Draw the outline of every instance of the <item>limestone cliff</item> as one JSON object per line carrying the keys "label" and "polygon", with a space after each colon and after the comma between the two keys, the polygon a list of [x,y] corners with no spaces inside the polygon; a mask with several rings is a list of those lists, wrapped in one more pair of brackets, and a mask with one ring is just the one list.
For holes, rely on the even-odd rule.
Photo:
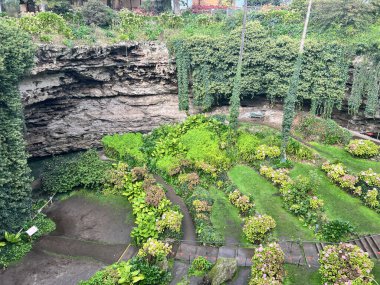
{"label": "limestone cliff", "polygon": [[164,45],[157,43],[143,43],[129,42],[105,47],[77,47],[71,48],[52,46],[41,46],[38,50],[36,57],[36,64],[31,74],[20,83],[20,90],[24,100],[28,150],[32,156],[42,156],[74,150],[84,149],[99,145],[99,139],[105,134],[132,131],[139,131],[146,132],[161,124],[179,120],[185,117],[184,113],[178,111],[178,106],[175,67],[171,64],[168,50]]}
{"label": "limestone cliff", "polygon": [[[133,131],[146,132],[164,123],[178,121],[186,117],[185,113],[178,111],[177,86],[175,70],[166,45],[155,42],[146,43],[128,42],[104,47],[75,47],[71,48],[47,45],[40,46],[36,55],[36,64],[30,75],[21,82],[19,88],[22,95],[25,108],[26,136],[29,151],[32,156],[42,156],[99,146],[99,139],[106,134]],[[380,116],[375,119],[367,119],[361,116],[350,118],[344,108],[348,102],[344,102],[342,112],[334,112],[334,117],[343,126],[360,131],[380,132]],[[240,109],[242,114],[252,111],[263,111],[266,122],[281,125],[282,106],[278,104],[272,108],[265,98],[255,97],[253,101],[241,103],[247,106],[255,106]],[[218,113],[228,113],[228,107],[221,107],[214,111]]]}

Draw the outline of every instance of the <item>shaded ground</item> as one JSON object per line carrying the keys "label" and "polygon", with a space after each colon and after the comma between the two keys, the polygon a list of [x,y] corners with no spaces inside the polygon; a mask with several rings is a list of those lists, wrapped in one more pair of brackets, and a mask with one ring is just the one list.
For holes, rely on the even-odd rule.
{"label": "shaded ground", "polygon": [[130,233],[133,226],[133,216],[131,212],[131,207],[126,198],[122,197],[116,197],[98,196],[94,194],[83,193],[79,193],[65,200],[57,202],[46,211],[47,215],[56,222],[57,228],[51,235],[63,236],[95,241],[102,242],[109,244],[125,244],[130,242]]}
{"label": "shaded ground", "polygon": [[5,270],[0,273],[0,284],[9,285],[75,285],[81,280],[85,280],[92,276],[97,271],[106,265],[101,262],[89,259],[69,258],[71,257],[50,254],[34,249],[20,262],[20,263]]}
{"label": "shaded ground", "polygon": [[34,245],[33,250],[18,263],[0,272],[0,284],[13,285],[67,285],[76,284],[81,280],[87,279],[104,266],[117,261],[130,241],[130,232],[133,225],[132,214],[123,197],[99,197],[95,195],[79,193],[63,201],[59,201],[47,210],[47,214],[57,223],[57,230],[41,239]]}

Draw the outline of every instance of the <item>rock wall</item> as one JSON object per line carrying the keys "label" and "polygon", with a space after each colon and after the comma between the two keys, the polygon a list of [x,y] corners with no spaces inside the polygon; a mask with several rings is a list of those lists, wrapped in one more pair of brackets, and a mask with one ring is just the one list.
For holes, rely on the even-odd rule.
{"label": "rock wall", "polygon": [[171,63],[168,51],[164,45],[156,43],[143,43],[130,42],[104,47],[75,47],[71,49],[65,47],[49,46],[40,46],[36,56],[36,65],[31,74],[21,82],[19,88],[22,94],[25,109],[26,137],[29,152],[33,156],[43,156],[47,155],[99,146],[99,140],[104,134],[132,131],[139,131],[146,132],[161,124],[180,120],[186,117],[184,113],[178,111],[178,105],[175,68]]}
{"label": "rock wall", "polygon": [[[184,119],[187,114],[178,110],[177,85],[175,71],[168,50],[164,44],[154,42],[148,43],[127,42],[104,47],[77,47],[71,48],[46,45],[40,46],[36,55],[36,64],[30,75],[21,82],[19,88],[22,94],[25,109],[26,137],[29,152],[33,156],[44,156],[99,146],[101,137],[106,134],[134,131],[148,132],[159,125]],[[253,101],[245,102],[241,110],[242,117],[247,117],[247,112],[263,111],[267,123],[281,125],[282,112],[280,103],[272,107],[266,99],[256,97]],[[380,132],[380,114],[374,119],[367,119],[362,116],[351,118],[347,114],[345,101],[342,112],[335,112],[334,116],[342,125],[361,132],[366,131]],[[228,107],[219,107],[213,113],[228,113]]]}

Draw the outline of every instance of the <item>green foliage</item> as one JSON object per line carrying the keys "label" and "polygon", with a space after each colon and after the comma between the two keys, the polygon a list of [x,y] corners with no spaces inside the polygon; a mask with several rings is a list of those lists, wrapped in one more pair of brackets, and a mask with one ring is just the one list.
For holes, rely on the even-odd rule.
{"label": "green foliage", "polygon": [[257,136],[251,134],[247,132],[243,132],[241,133],[240,133],[237,139],[237,148],[239,157],[246,162],[253,162],[255,159],[256,154],[256,150],[260,143],[260,141]]}
{"label": "green foliage", "polygon": [[70,28],[63,17],[52,12],[41,12],[34,15],[30,15],[26,14],[19,19],[18,23],[21,29],[25,31],[34,35],[39,35],[54,34],[54,35],[58,34],[63,35],[69,38],[73,35]]}
{"label": "green foliage", "polygon": [[115,15],[114,11],[102,2],[99,0],[90,0],[86,2],[85,2],[82,8],[81,9],[81,14],[84,21],[87,25],[93,24],[98,26],[101,27],[105,27],[110,26]]}
{"label": "green foliage", "polygon": [[249,241],[253,243],[258,242],[260,243],[266,240],[269,233],[276,227],[276,223],[272,217],[268,215],[256,215],[258,216],[253,216],[246,219],[243,229],[243,231]]}
{"label": "green foliage", "polygon": [[19,260],[27,254],[32,248],[32,243],[23,241],[18,243],[8,244],[7,246],[0,248],[0,266],[5,267],[6,267],[15,262]]}
{"label": "green foliage", "polygon": [[366,105],[365,110],[365,115],[369,117],[374,117],[376,113],[379,108],[379,104],[380,100],[379,101],[380,81],[380,62],[376,65],[372,66],[369,76],[368,81],[368,89]]}
{"label": "green foliage", "polygon": [[201,277],[205,275],[212,267],[212,263],[202,256],[198,256],[200,257],[196,257],[192,262],[190,267],[188,271],[189,276],[196,276]]}
{"label": "green foliage", "polygon": [[[247,23],[245,50],[245,59],[242,66],[241,85],[241,98],[245,98],[263,94],[272,99],[284,97],[289,88],[289,84],[297,57],[297,40],[286,36],[270,37],[266,28],[256,21]],[[181,61],[183,57],[182,51],[186,50],[190,57],[191,65],[191,77],[197,88],[203,84],[207,87],[207,94],[212,97],[214,103],[230,98],[235,80],[236,72],[235,68],[238,57],[240,42],[241,28],[237,28],[229,34],[217,37],[196,36],[184,38],[180,40],[176,39],[173,45],[180,42],[181,46],[178,55],[174,46],[173,50],[177,59]],[[315,40],[307,40],[303,60],[303,68],[301,72],[297,97],[305,99],[318,99],[322,105],[330,101],[339,102],[345,97],[345,88],[348,72],[348,59],[345,46],[335,42],[323,42]],[[203,71],[206,66],[208,71],[206,84]],[[181,75],[188,79],[187,71]]]}
{"label": "green foliage", "polygon": [[255,251],[252,261],[251,278],[248,285],[258,285],[265,284],[278,285],[282,284],[283,279],[285,274],[284,269],[284,265],[285,257],[283,252],[279,244],[274,243],[270,243],[268,246],[264,247],[260,245]]}
{"label": "green foliage", "polygon": [[27,162],[27,157],[23,135],[23,119],[21,99],[20,95],[17,90],[18,82],[26,71],[32,66],[35,51],[30,37],[12,22],[4,21],[0,21],[0,131],[0,234],[4,231],[16,232],[19,228],[29,217],[31,205],[31,184],[30,172]]}
{"label": "green foliage", "polygon": [[348,143],[352,136],[349,131],[341,127],[334,121],[330,119],[324,119],[311,115],[302,118],[298,126],[297,125],[297,130],[303,138],[309,141],[314,141],[321,142],[327,144],[342,144],[344,145]]}
{"label": "green foliage", "polygon": [[32,248],[32,243],[39,238],[44,235],[51,232],[55,229],[55,223],[40,212],[35,218],[35,219],[27,222],[23,225],[23,229],[27,229],[34,225],[39,229],[30,239],[26,237],[26,234],[19,233],[17,234],[5,233],[5,237],[6,242],[0,242],[3,246],[0,246],[0,266],[6,267],[24,257]]}
{"label": "green foliage", "polygon": [[352,282],[352,284],[372,284],[373,277],[371,271],[374,265],[372,261],[369,259],[368,254],[362,251],[358,246],[350,244],[340,243],[342,244],[326,246],[324,250],[321,252],[319,260],[320,266],[319,272],[322,276],[322,282],[329,284],[341,284],[347,282]]}
{"label": "green foliage", "polygon": [[102,138],[102,143],[104,147],[106,155],[112,158],[120,160],[125,160],[132,165],[143,164],[145,160],[145,156],[140,149],[143,145],[143,137],[141,133],[129,133],[120,135],[121,134],[108,135]]}
{"label": "green foliage", "polygon": [[190,61],[190,57],[188,53],[187,48],[182,40],[176,40],[173,44],[174,51],[176,56],[177,77],[178,83],[178,90],[179,110],[189,110],[189,83]]}
{"label": "green foliage", "polygon": [[291,138],[288,144],[286,149],[286,153],[289,155],[293,155],[296,159],[303,160],[310,160],[314,158],[314,154],[312,150],[309,148],[303,145],[299,142],[296,140]]}
{"label": "green foliage", "polygon": [[233,84],[232,93],[230,100],[229,121],[230,124],[232,129],[236,131],[238,125],[238,121],[240,104],[241,84],[242,65],[243,64],[239,62],[237,66],[237,69]]}
{"label": "green foliage", "polygon": [[12,233],[5,232],[5,235],[4,236],[6,241],[10,243],[19,243],[21,240],[21,233],[14,234]]}
{"label": "green foliage", "polygon": [[323,225],[321,231],[322,238],[329,242],[341,242],[339,241],[347,240],[354,231],[353,227],[349,222],[337,220],[333,220],[328,222]]}
{"label": "green foliage", "polygon": [[365,140],[360,139],[356,140],[351,140],[345,149],[351,154],[354,156],[358,157],[369,158],[378,155],[380,152],[380,146],[379,146],[375,143],[369,140]]}
{"label": "green foliage", "polygon": [[140,285],[168,285],[170,278],[170,273],[160,269],[158,266],[149,264],[146,260],[138,257],[134,257],[126,262],[124,261],[117,263],[111,265],[95,273],[89,280],[85,281],[80,281],[78,285],[113,285],[122,284],[129,285],[133,284]]}
{"label": "green foliage", "polygon": [[290,83],[288,92],[284,100],[283,114],[282,129],[282,139],[281,150],[284,155],[283,159],[286,160],[286,150],[290,137],[290,133],[295,115],[295,107],[297,100],[297,93],[300,77],[302,61],[303,54],[301,52],[298,56]]}
{"label": "green foliage", "polygon": [[43,190],[50,193],[61,193],[68,192],[77,187],[82,187],[93,190],[99,190],[107,179],[107,172],[112,166],[107,162],[101,161],[96,150],[89,150],[87,152],[67,158],[63,157],[57,157],[45,163],[43,167],[42,177],[42,182]]}
{"label": "green foliage", "polygon": [[311,21],[317,28],[326,29],[336,27],[341,27],[348,28],[347,30],[352,32],[365,29],[367,27],[377,19],[379,4],[377,0],[368,1],[356,0],[319,0],[314,3],[313,12]]}

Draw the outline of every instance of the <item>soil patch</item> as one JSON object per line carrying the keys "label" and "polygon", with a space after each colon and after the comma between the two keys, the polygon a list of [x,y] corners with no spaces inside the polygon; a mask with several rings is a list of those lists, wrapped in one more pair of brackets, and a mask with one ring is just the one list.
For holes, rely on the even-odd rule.
{"label": "soil patch", "polygon": [[[109,198],[110,201],[102,201],[95,196],[85,196],[78,194],[66,200],[57,202],[48,209],[45,213],[56,223],[57,229],[50,235],[71,237],[79,239],[89,240],[103,242],[109,244],[128,244],[130,241],[130,235],[133,225],[131,208],[128,203],[117,202]],[[121,197],[114,197],[118,200],[127,198]]]}
{"label": "soil patch", "polygon": [[106,265],[101,262],[88,259],[73,258],[51,254],[35,249],[33,249],[20,263],[0,272],[0,284],[9,285],[76,285],[81,280],[85,280],[92,276],[97,271],[104,267]]}

